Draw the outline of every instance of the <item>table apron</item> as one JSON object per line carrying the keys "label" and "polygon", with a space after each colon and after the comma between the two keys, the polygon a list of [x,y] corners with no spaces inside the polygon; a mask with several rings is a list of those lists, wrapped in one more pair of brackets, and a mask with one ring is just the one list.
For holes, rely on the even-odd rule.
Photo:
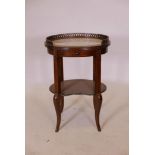
{"label": "table apron", "polygon": [[76,49],[78,50],[71,50],[63,51],[65,50],[60,51],[56,51],[56,55],[62,57],[83,57],[94,56],[96,52],[101,51],[99,50],[82,50]]}

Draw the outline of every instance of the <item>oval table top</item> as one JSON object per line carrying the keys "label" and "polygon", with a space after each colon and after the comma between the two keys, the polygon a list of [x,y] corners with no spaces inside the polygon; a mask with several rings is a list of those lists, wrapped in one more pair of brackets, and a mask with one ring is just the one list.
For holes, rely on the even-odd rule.
{"label": "oval table top", "polygon": [[110,45],[110,41],[108,36],[106,35],[99,34],[85,33],[67,33],[65,34],[61,34],[49,36],[46,38],[45,45],[47,47],[48,51],[48,53],[54,55],[54,51],[56,51],[60,52],[59,55],[64,56],[78,57],[83,56],[91,56],[95,53],[93,52],[100,50],[101,52],[101,54],[103,54],[107,52],[106,48]]}

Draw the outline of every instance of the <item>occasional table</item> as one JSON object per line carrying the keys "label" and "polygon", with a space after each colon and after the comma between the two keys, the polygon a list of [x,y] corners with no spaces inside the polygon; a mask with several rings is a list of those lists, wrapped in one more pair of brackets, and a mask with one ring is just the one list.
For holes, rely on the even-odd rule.
{"label": "occasional table", "polygon": [[[73,95],[93,95],[93,101],[95,113],[96,126],[97,126],[98,131],[101,131],[101,129],[99,121],[99,115],[101,107],[102,101],[102,97],[101,93],[103,93],[106,89],[106,85],[102,83],[101,82],[101,55],[106,53],[107,52],[107,48],[110,44],[109,37],[105,35],[98,34],[82,33],[66,33],[68,34],[63,34],[53,35],[46,38],[45,45],[47,48],[49,54],[53,55],[54,61],[54,84],[51,85],[49,89],[54,95],[53,100],[56,112],[57,118],[57,122],[55,131],[58,132],[61,121],[61,113],[63,112],[64,102],[64,96]],[[63,61],[63,57],[88,57],[90,56],[94,57],[93,58],[93,80],[81,79],[64,80]]]}

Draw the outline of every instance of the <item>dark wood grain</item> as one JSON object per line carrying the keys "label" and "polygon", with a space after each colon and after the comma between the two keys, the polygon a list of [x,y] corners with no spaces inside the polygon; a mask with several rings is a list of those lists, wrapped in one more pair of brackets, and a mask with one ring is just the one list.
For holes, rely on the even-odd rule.
{"label": "dark wood grain", "polygon": [[[94,85],[95,87],[94,83],[95,84],[93,80],[78,79],[75,79],[71,80],[66,80],[61,83],[61,95],[65,96],[72,95],[95,95],[95,89]],[[101,84],[101,88],[100,92],[103,93],[105,90],[106,92],[106,85],[102,83]],[[54,85],[55,84],[51,85],[49,89],[51,92],[55,94],[55,89]]]}

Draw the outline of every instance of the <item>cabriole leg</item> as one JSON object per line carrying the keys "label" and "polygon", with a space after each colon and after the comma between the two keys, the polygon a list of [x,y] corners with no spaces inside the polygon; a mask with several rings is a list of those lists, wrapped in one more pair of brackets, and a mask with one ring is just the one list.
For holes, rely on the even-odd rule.
{"label": "cabriole leg", "polygon": [[60,95],[54,95],[53,100],[56,112],[57,118],[57,122],[55,132],[58,132],[59,130],[60,125],[61,121],[61,109],[62,111],[61,104],[62,96]]}
{"label": "cabriole leg", "polygon": [[99,116],[101,108],[102,102],[102,95],[100,94],[96,94],[98,95],[94,95],[93,98],[94,103],[95,115],[96,124],[98,131],[102,131],[101,130],[99,119]]}

